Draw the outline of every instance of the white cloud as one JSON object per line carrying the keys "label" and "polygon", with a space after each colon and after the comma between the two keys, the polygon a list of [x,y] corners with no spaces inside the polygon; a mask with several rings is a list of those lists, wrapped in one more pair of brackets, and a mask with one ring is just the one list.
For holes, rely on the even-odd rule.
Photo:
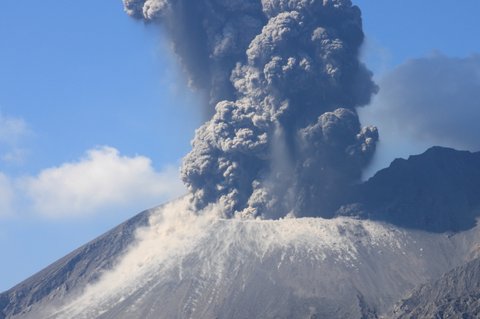
{"label": "white cloud", "polygon": [[32,211],[43,216],[52,218],[77,217],[96,214],[117,208],[124,209],[144,209],[183,194],[185,190],[179,178],[178,169],[173,167],[168,167],[159,172],[154,169],[149,158],[142,156],[128,157],[120,155],[118,150],[110,147],[103,147],[87,151],[86,156],[79,161],[70,163],[65,163],[60,166],[43,170],[36,177],[25,177],[18,181],[17,188],[24,193],[31,201]]}

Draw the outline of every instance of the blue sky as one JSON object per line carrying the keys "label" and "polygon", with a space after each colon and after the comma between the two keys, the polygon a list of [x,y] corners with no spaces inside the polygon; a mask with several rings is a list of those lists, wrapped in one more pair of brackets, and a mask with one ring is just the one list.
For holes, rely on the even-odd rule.
{"label": "blue sky", "polygon": [[[195,128],[202,122],[197,93],[189,91],[182,73],[163,38],[156,28],[134,21],[124,14],[121,0],[41,1],[25,0],[20,7],[12,1],[5,2],[0,13],[0,245],[3,258],[0,268],[0,290],[5,290],[79,246],[140,211],[179,195],[184,191],[178,180],[177,169],[180,160],[188,152]],[[458,1],[402,0],[383,1],[357,0],[363,12],[366,41],[363,58],[375,73],[378,80],[409,60],[440,54],[450,57],[464,58],[480,52],[478,15],[480,2],[473,0]],[[388,163],[394,156],[403,156],[420,150],[432,143],[432,139],[412,140],[412,135],[402,139],[384,127],[389,147],[384,147],[369,174]],[[87,176],[103,174],[101,179],[92,183]],[[382,120],[366,113],[364,121]]]}

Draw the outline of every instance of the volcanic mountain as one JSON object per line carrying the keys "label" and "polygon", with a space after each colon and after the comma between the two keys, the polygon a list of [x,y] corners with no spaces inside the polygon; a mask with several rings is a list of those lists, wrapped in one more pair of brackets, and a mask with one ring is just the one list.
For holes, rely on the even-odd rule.
{"label": "volcanic mountain", "polygon": [[141,213],[63,258],[32,277],[0,295],[0,318],[302,318],[378,318],[382,316],[408,318],[438,315],[442,318],[469,314],[472,319],[478,312],[478,266],[480,230],[475,221],[478,214],[480,175],[480,154],[435,147],[420,155],[412,156],[407,160],[398,159],[363,184],[355,186],[332,218],[311,217],[270,220],[258,219],[226,219],[219,217],[219,207],[212,205],[199,212],[192,210],[187,197]]}
{"label": "volcanic mountain", "polygon": [[476,278],[476,268],[466,264],[478,256],[480,229],[476,224],[480,200],[480,154],[435,147],[420,155],[397,160],[365,183],[360,183],[362,173],[374,156],[379,136],[376,126],[361,126],[357,110],[369,104],[378,89],[372,74],[359,58],[364,39],[361,10],[348,0],[123,0],[125,11],[132,17],[160,30],[170,44],[191,85],[208,97],[202,105],[207,119],[196,131],[191,150],[183,160],[180,175],[189,192],[183,198],[144,212],[75,251],[0,296],[0,319],[111,318],[376,318],[394,313],[401,315],[435,313],[438,300],[452,297],[465,302],[459,307],[445,306],[449,313],[475,313],[477,286],[464,284],[468,278]]}

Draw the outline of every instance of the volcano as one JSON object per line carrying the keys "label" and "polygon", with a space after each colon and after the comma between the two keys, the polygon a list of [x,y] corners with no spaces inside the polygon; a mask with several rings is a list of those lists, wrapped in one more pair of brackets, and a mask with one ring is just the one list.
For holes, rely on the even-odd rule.
{"label": "volcano", "polygon": [[[355,189],[357,194],[340,207],[334,218],[285,218],[277,220],[248,220],[219,218],[219,208],[212,205],[201,212],[192,212],[187,197],[143,212],[75,251],[23,282],[0,295],[1,318],[319,318],[374,318],[387,317],[410,318],[442,313],[452,318],[478,313],[478,258],[480,254],[480,229],[474,221],[478,213],[480,154],[435,147],[420,155],[397,161]],[[375,201],[369,196],[371,189],[381,188],[384,192]]]}
{"label": "volcano", "polygon": [[480,153],[434,147],[419,155],[397,160],[365,182],[361,182],[362,173],[374,156],[380,136],[376,126],[362,126],[358,113],[359,108],[369,105],[379,88],[373,81],[373,75],[359,58],[364,38],[361,10],[348,0],[123,0],[126,13],[163,33],[192,87],[202,92],[206,98],[202,106],[206,119],[196,131],[191,150],[183,159],[180,172],[188,192],[184,197],[143,212],[75,251],[0,296],[0,319],[84,319],[223,318],[305,318],[352,319],[430,316],[466,317],[478,313],[478,286],[468,281],[477,279],[480,231],[477,221],[480,211]]}

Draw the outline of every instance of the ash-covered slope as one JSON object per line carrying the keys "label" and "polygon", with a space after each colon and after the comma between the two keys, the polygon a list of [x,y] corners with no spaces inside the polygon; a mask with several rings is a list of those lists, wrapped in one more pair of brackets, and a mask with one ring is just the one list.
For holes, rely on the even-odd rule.
{"label": "ash-covered slope", "polygon": [[392,318],[404,319],[411,318],[453,318],[472,319],[480,317],[480,257],[470,262],[449,272],[434,282],[424,285],[413,292],[410,297],[402,301],[396,309]]}
{"label": "ash-covered slope", "polygon": [[124,252],[134,239],[135,230],[139,227],[147,225],[150,211],[144,211],[101,236],[74,251],[41,271],[0,295],[0,319],[9,318],[29,310],[33,305],[59,301],[73,291],[83,288],[89,283],[96,281],[99,277],[102,271],[112,268],[117,257]]}
{"label": "ash-covered slope", "polygon": [[437,277],[468,259],[472,248],[470,243],[479,239],[479,229],[453,236],[449,236],[416,231],[409,232],[377,222],[357,220],[345,217],[328,220],[320,218],[309,218],[274,220],[225,220],[216,218],[215,209],[198,216],[188,212],[184,202],[176,202],[153,214],[150,226],[140,230],[136,244],[121,258],[114,269],[103,274],[99,281],[56,303],[33,305],[28,314],[11,318],[110,318],[121,319],[140,318],[145,319],[164,318],[373,318],[386,311],[407,292],[418,284]]}
{"label": "ash-covered slope", "polygon": [[[370,216],[382,221],[344,217],[331,219],[313,218],[299,218],[275,220],[219,219],[221,208],[210,206],[202,212],[192,211],[188,200],[177,201],[150,212],[145,212],[79,249],[0,296],[1,318],[215,318],[274,318],[371,318],[388,312],[395,303],[420,284],[435,280],[448,271],[478,257],[479,227],[472,225],[470,220],[475,212],[478,171],[478,154],[436,148],[410,159],[396,162],[365,184],[365,189],[373,189],[373,185],[381,182],[383,194],[377,198],[364,196],[372,202],[364,202],[362,216]],[[402,223],[388,210],[381,216],[381,207],[396,207],[395,214],[424,220],[421,214],[435,219],[436,203],[444,198],[452,199],[447,209],[437,217],[460,225],[467,218],[471,229],[444,233]],[[417,202],[421,206],[417,211],[420,217],[410,215]]]}

